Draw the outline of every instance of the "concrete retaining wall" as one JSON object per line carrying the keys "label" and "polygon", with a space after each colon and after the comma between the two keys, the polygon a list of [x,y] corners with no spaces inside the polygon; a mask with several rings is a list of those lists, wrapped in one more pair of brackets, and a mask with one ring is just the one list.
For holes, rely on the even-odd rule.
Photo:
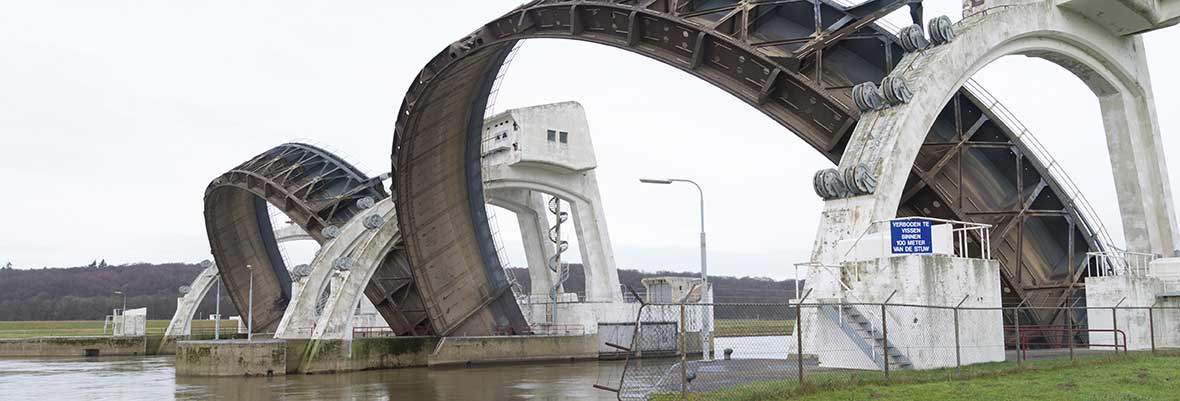
{"label": "concrete retaining wall", "polygon": [[134,356],[146,354],[146,342],[145,337],[40,337],[42,338],[0,340],[0,357],[47,357],[114,356]]}
{"label": "concrete retaining wall", "polygon": [[[942,255],[913,255],[882,258],[846,263],[838,268],[812,267],[808,277],[818,278],[807,284],[814,290],[811,299],[827,303],[882,303],[892,295],[891,304],[925,305],[953,307],[966,300],[962,306],[968,308],[997,308],[1001,306],[1000,277],[998,261],[958,258]],[[954,312],[948,309],[890,306],[885,316],[888,321],[890,343],[904,354],[916,369],[930,369],[955,366],[955,329]],[[856,340],[842,328],[843,321],[838,315],[821,313],[815,309],[803,309],[804,354],[818,354],[821,366],[856,369],[880,369],[870,355],[862,351]],[[959,321],[959,340],[963,365],[1005,360],[1002,313],[998,310],[961,310]],[[855,306],[857,310],[869,320],[875,329],[880,330],[882,317],[879,306]],[[833,275],[851,288],[845,289],[838,285],[812,286],[819,278]]]}
{"label": "concrete retaining wall", "polygon": [[[1129,350],[1143,350],[1150,349],[1152,344],[1150,323],[1155,323],[1155,345],[1159,348],[1180,346],[1180,309],[1156,309],[1150,317],[1147,311],[1142,309],[1120,309],[1115,314],[1111,308],[1123,301],[1120,307],[1127,308],[1154,306],[1165,308],[1174,308],[1180,305],[1180,297],[1156,297],[1166,292],[1167,283],[1157,278],[1123,275],[1103,277],[1089,277],[1086,281],[1086,297],[1087,311],[1088,328],[1098,330],[1111,330],[1115,329],[1114,318],[1118,319],[1117,328],[1125,334],[1126,345]],[[1115,341],[1111,332],[1091,332],[1090,337],[1091,348],[1109,350],[1114,348],[1098,344],[1113,346]],[[1122,345],[1125,337],[1119,334],[1118,341]]]}
{"label": "concrete retaining wall", "polygon": [[432,337],[389,337],[385,338],[364,338],[349,340],[322,340],[318,341],[296,340],[288,341],[288,371],[303,373],[323,373],[427,366],[430,355],[437,345],[439,340]]}
{"label": "concrete retaining wall", "polygon": [[429,359],[429,366],[460,365],[473,364],[582,359],[596,359],[598,355],[597,335],[585,335],[583,336],[527,336],[505,337],[453,337],[443,338]]}
{"label": "concrete retaining wall", "polygon": [[285,341],[277,340],[245,341],[237,340],[227,341],[179,341],[176,359],[176,376],[260,376],[283,375],[287,373],[287,350]]}

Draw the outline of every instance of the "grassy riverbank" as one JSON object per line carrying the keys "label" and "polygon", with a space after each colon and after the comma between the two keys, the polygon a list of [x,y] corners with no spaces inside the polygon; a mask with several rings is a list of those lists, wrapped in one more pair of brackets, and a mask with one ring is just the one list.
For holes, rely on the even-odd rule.
{"label": "grassy riverbank", "polygon": [[[901,401],[969,400],[978,401],[1034,400],[1061,401],[1070,400],[1097,401],[1180,400],[1180,353],[1155,357],[1142,353],[1133,353],[1127,356],[1104,355],[1079,357],[1074,364],[1066,358],[1027,361],[1022,369],[1014,363],[993,363],[964,367],[961,378],[956,377],[954,369],[923,371],[898,371],[893,373],[891,384],[886,385],[879,372],[827,372],[810,374],[807,386],[801,388],[792,381],[755,382],[709,392],[690,394],[690,400],[764,401],[794,400],[815,401],[848,401],[852,400]],[[680,394],[661,394],[651,399],[662,401],[680,400]]]}
{"label": "grassy riverbank", "polygon": [[[0,339],[13,338],[28,338],[58,336],[99,336],[111,334],[108,327],[104,334],[104,321],[0,321]],[[169,320],[148,320],[146,324],[146,330],[148,334],[163,334],[169,324]],[[215,322],[210,320],[193,320],[192,325],[192,333],[213,333]],[[237,321],[222,320],[221,325],[221,333],[229,335],[237,332]]]}
{"label": "grassy riverbank", "polygon": [[794,330],[794,320],[766,320],[744,319],[715,319],[714,337],[721,337],[788,335]]}

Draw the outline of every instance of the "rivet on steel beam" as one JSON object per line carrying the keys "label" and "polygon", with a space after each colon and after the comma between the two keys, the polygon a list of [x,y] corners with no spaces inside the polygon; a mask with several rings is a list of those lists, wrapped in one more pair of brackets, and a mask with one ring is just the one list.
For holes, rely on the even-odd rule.
{"label": "rivet on steel beam", "polygon": [[828,188],[828,192],[833,194],[837,198],[845,198],[851,195],[851,191],[848,185],[841,176],[838,170],[834,169],[827,169],[824,174],[824,183]]}
{"label": "rivet on steel beam", "polygon": [[831,195],[827,193],[825,188],[822,183],[823,177],[823,170],[818,170],[813,177],[813,188],[817,196],[819,196],[824,199],[830,199]]}
{"label": "rivet on steel beam", "polygon": [[357,200],[356,206],[361,209],[367,209],[372,208],[375,204],[375,200],[371,197],[366,196]]}
{"label": "rivet on steel beam", "polygon": [[364,227],[368,229],[377,229],[381,227],[384,223],[384,219],[380,215],[374,214],[365,217],[363,221]]}
{"label": "rivet on steel beam", "polygon": [[863,113],[884,108],[886,104],[878,87],[873,82],[867,82],[857,85],[853,89],[853,99],[859,110]]}
{"label": "rivet on steel beam", "polygon": [[882,82],[880,89],[881,95],[890,106],[894,106],[907,103],[912,99],[913,94],[909,89],[904,80],[900,77],[888,76]]}
{"label": "rivet on steel beam", "polygon": [[937,46],[951,42],[955,36],[952,23],[949,17],[944,15],[929,21],[928,26],[928,31],[930,39],[933,45]]}
{"label": "rivet on steel beam", "polygon": [[334,225],[330,225],[325,227],[321,230],[321,234],[328,239],[333,239],[339,236],[341,232],[340,228]]}
{"label": "rivet on steel beam", "polygon": [[301,264],[292,268],[290,273],[293,280],[299,281],[303,278],[307,277],[312,273],[312,267],[308,264]]}
{"label": "rivet on steel beam", "polygon": [[915,24],[904,28],[898,34],[900,44],[905,52],[909,53],[923,50],[929,47],[930,43],[926,38],[923,28],[919,25]]}
{"label": "rivet on steel beam", "polygon": [[353,262],[350,257],[345,256],[337,258],[333,262],[333,268],[340,271],[345,271],[349,270],[352,266]]}
{"label": "rivet on steel beam", "polygon": [[817,195],[826,200],[843,198],[849,196],[850,192],[846,184],[840,174],[836,169],[825,169],[817,172],[814,177],[813,181],[813,185]]}
{"label": "rivet on steel beam", "polygon": [[862,195],[874,193],[877,185],[876,177],[872,174],[871,169],[864,163],[845,169],[843,176],[844,180],[852,195]]}

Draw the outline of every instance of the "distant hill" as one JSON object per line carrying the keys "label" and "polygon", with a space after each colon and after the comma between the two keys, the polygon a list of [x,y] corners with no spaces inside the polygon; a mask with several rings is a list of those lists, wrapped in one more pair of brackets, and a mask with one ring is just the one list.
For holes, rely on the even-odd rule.
{"label": "distant hill", "polygon": [[[179,287],[190,283],[202,269],[198,265],[181,263],[155,264],[143,263],[113,266],[97,262],[87,267],[24,269],[0,268],[0,320],[100,320],[114,309],[122,307],[122,297],[113,293],[121,290],[127,294],[127,308],[148,307],[148,319],[170,319],[175,311]],[[792,280],[776,281],[764,278],[711,276],[710,280],[714,285],[715,301],[719,303],[782,303],[793,297],[794,284]],[[673,276],[696,277],[696,274],[683,272],[664,272],[648,273],[635,270],[619,270],[620,282],[640,293],[644,292],[642,278]],[[581,264],[571,264],[571,277],[565,287],[566,292],[584,293],[584,272]],[[212,290],[197,311],[197,317],[212,314],[214,309]],[[530,286],[526,268],[513,268],[514,275],[526,291]],[[238,315],[223,289],[222,313],[227,316]]]}
{"label": "distant hill", "polygon": [[[65,268],[20,269],[0,268],[0,320],[100,320],[122,306],[123,298],[113,292],[124,291],[127,295],[127,305],[130,309],[147,307],[149,319],[170,319],[175,311],[180,286],[189,285],[202,269],[199,265],[178,263],[162,264],[141,263],[108,267],[105,263],[95,263],[90,266]],[[212,314],[214,309],[213,290],[198,310],[197,316]],[[237,315],[232,302],[222,293],[222,314],[226,316]]]}

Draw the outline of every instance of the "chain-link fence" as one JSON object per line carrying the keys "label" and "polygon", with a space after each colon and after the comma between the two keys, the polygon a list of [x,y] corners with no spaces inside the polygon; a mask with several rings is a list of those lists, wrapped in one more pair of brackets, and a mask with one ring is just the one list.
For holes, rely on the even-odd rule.
{"label": "chain-link fence", "polygon": [[[854,383],[935,380],[977,376],[1020,367],[1028,359],[1071,358],[1089,354],[1122,355],[1128,352],[1180,348],[1180,306],[1031,308],[1021,307],[993,308],[965,307],[968,299],[956,306],[942,306],[875,303],[806,302],[801,304],[648,304],[641,307],[631,337],[608,345],[617,348],[627,361],[616,378],[600,379],[599,389],[617,392],[619,400],[754,399],[795,394]],[[1029,324],[1031,315],[1054,317],[1063,324],[1041,325]]]}

